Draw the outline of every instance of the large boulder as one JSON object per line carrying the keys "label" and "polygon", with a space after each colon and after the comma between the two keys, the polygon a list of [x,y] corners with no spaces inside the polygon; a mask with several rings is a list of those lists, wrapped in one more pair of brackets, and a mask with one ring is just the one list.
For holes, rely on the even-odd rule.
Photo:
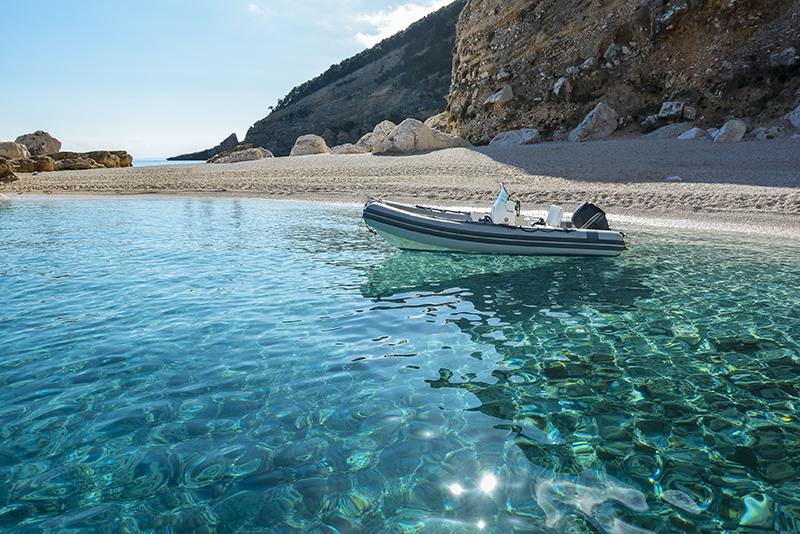
{"label": "large boulder", "polygon": [[704,130],[698,127],[694,127],[679,135],[676,139],[685,140],[709,139],[708,133]]}
{"label": "large boulder", "polygon": [[249,148],[242,150],[233,152],[229,154],[216,159],[212,162],[216,164],[235,163],[249,161],[253,161],[261,159],[273,157],[273,154],[268,150],[261,148]]}
{"label": "large boulder", "polygon": [[120,168],[120,158],[108,151],[93,151],[82,154],[82,158],[88,158],[93,160],[97,163],[107,168]]}
{"label": "large boulder", "polygon": [[0,142],[0,157],[4,157],[9,159],[22,158],[29,158],[31,154],[26,146],[22,144],[14,142]]}
{"label": "large boulder", "polygon": [[29,157],[27,158],[19,158],[11,159],[9,162],[13,169],[17,173],[31,173],[36,171],[36,162]]}
{"label": "large boulder", "polygon": [[72,158],[56,160],[53,169],[55,171],[70,170],[102,169],[106,167],[89,158],[80,157],[78,158]]}
{"label": "large boulder", "polygon": [[647,134],[646,137],[664,139],[676,139],[681,135],[692,129],[692,124],[687,122],[681,122],[679,123],[670,124],[661,127]]}
{"label": "large boulder", "polygon": [[216,163],[220,160],[229,156],[236,152],[248,150],[252,148],[252,144],[248,143],[246,144],[238,145],[230,148],[213,156],[206,161],[207,164]]}
{"label": "large boulder", "polygon": [[68,151],[61,151],[56,153],[51,156],[55,161],[66,159],[76,159],[81,157],[80,153]]}
{"label": "large boulder", "polygon": [[6,158],[0,156],[0,182],[10,182],[15,181],[19,179],[16,175],[10,163]]}
{"label": "large boulder", "polygon": [[573,142],[580,142],[598,140],[604,139],[611,135],[618,128],[618,114],[614,109],[602,102],[600,102],[569,135],[568,141]]}
{"label": "large boulder", "polygon": [[539,131],[535,129],[525,128],[526,129],[510,130],[512,131],[503,132],[494,137],[490,142],[490,146],[503,145],[527,145],[539,143],[542,141]]}
{"label": "large boulder", "polygon": [[111,154],[117,156],[119,159],[119,167],[132,167],[133,158],[127,151],[123,150],[119,150],[117,151],[110,151]]}
{"label": "large boulder", "polygon": [[734,120],[727,121],[714,137],[714,142],[719,143],[723,143],[738,142],[742,140],[746,132],[746,124],[742,121],[734,119]]}
{"label": "large boulder", "polygon": [[794,110],[792,111],[789,117],[791,124],[796,128],[800,128],[800,106],[799,106]]}
{"label": "large boulder", "polygon": [[347,143],[335,146],[331,148],[331,153],[339,155],[350,154],[359,154],[368,153],[368,151],[351,143]]}
{"label": "large boulder", "polygon": [[290,153],[290,156],[298,156],[330,153],[331,151],[322,137],[311,134],[310,134],[299,137],[296,141]]}
{"label": "large boulder", "polygon": [[358,140],[355,146],[368,152],[371,152],[384,141],[386,137],[397,125],[389,120],[385,120],[375,126],[372,132],[367,133]]}
{"label": "large boulder", "polygon": [[374,154],[406,154],[457,147],[471,147],[470,143],[462,138],[431,129],[419,120],[409,118],[393,129],[379,145],[372,150]]}
{"label": "large boulder", "polygon": [[39,130],[36,132],[19,136],[15,142],[25,145],[28,149],[31,155],[46,156],[50,156],[60,151],[61,147],[61,142],[46,132]]}

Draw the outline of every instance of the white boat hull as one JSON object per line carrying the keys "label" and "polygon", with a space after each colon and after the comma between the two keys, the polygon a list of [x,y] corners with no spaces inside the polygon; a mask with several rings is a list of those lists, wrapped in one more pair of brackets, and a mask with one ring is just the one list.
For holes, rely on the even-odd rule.
{"label": "white boat hull", "polygon": [[393,245],[405,250],[438,251],[452,251],[483,254],[590,256],[617,256],[628,247],[623,233],[609,230],[587,230],[566,226],[556,227],[544,225],[522,226],[510,226],[481,222],[468,213],[411,206],[371,199],[364,210],[363,217],[367,225]]}

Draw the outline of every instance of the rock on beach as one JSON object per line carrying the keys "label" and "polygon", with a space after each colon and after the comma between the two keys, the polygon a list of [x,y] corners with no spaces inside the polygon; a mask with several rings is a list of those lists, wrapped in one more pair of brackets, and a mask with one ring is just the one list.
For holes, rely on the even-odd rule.
{"label": "rock on beach", "polygon": [[299,137],[296,141],[291,151],[290,156],[300,156],[307,155],[331,153],[331,151],[322,137],[317,135],[310,134]]}
{"label": "rock on beach", "polygon": [[618,128],[618,115],[616,111],[605,103],[600,102],[569,135],[568,141],[573,142],[580,142],[598,140],[604,139],[611,135]]}

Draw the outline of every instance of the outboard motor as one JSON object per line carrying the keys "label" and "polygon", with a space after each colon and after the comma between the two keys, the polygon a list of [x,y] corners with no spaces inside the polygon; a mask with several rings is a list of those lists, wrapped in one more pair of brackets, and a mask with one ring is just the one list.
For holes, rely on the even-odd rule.
{"label": "outboard motor", "polygon": [[572,216],[572,222],[575,227],[579,229],[610,230],[605,213],[598,207],[591,203],[584,202],[576,209]]}
{"label": "outboard motor", "polygon": [[491,221],[496,224],[511,225],[518,225],[517,217],[520,212],[520,207],[519,202],[513,203],[509,201],[509,195],[503,183],[500,183],[501,190],[497,199],[492,208],[490,213]]}

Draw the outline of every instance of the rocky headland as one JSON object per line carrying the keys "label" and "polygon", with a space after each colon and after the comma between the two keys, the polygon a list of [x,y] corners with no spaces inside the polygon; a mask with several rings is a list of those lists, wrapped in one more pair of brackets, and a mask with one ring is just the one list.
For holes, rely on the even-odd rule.
{"label": "rocky headland", "polygon": [[17,173],[34,173],[65,170],[77,170],[131,167],[133,158],[125,150],[109,151],[102,150],[81,153],[61,151],[61,142],[46,132],[40,130],[33,133],[21,135],[13,142],[0,142],[0,181],[6,182],[18,180]]}

